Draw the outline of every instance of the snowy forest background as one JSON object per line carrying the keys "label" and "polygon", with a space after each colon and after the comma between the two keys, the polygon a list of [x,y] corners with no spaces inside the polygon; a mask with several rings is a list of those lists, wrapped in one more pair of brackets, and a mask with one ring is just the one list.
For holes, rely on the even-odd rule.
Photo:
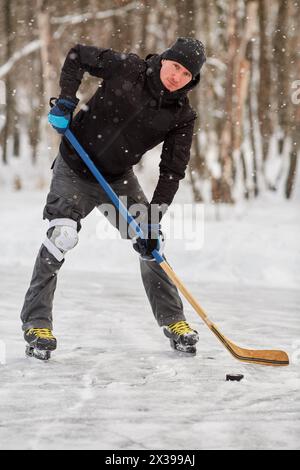
{"label": "snowy forest background", "polygon": [[[192,94],[191,101],[199,116],[196,126],[188,177],[194,201],[234,203],[239,200],[255,198],[269,191],[277,191],[282,198],[293,198],[300,142],[300,9],[298,0],[168,0],[127,1],[123,0],[0,0],[0,175],[0,190],[7,187],[14,190],[46,188],[49,178],[49,163],[55,156],[59,139],[47,123],[49,97],[59,95],[58,83],[61,68],[68,50],[76,43],[96,45],[122,51],[132,51],[144,57],[150,52],[162,52],[180,35],[195,36],[206,44],[208,60],[203,68],[201,86]],[[93,93],[98,83],[86,73],[78,95],[82,105]]]}
{"label": "snowy forest background", "polygon": [[[300,134],[300,0],[147,0],[143,1],[83,0],[0,0],[0,213],[1,217],[0,248],[0,449],[241,449],[299,449],[300,437],[300,268],[300,172],[298,166]],[[196,358],[185,358],[176,356],[154,320],[140,277],[138,256],[129,243],[122,241],[97,208],[84,219],[78,246],[67,254],[65,264],[60,273],[54,304],[54,331],[59,346],[48,364],[25,358],[20,313],[31,277],[34,260],[48,227],[42,216],[51,176],[50,166],[57,153],[59,137],[47,122],[50,97],[57,96],[60,70],[69,49],[77,43],[135,52],[142,56],[164,50],[180,35],[196,36],[206,44],[208,60],[203,68],[201,85],[190,98],[198,114],[189,169],[172,205],[163,220],[163,230],[167,232],[166,257],[184,284],[226,336],[243,347],[262,349],[282,349],[289,354],[291,365],[283,369],[236,362],[183,298],[187,320],[200,334]],[[160,147],[148,153],[135,172],[148,198],[157,182]],[[78,94],[81,107],[95,91],[99,82],[86,73]],[[244,374],[243,382],[226,382],[226,373]],[[198,219],[193,211],[171,211],[186,206],[200,210]]]}

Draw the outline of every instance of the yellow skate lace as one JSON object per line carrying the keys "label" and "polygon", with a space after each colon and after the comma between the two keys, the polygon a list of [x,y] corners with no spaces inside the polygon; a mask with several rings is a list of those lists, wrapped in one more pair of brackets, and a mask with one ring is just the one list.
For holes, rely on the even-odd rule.
{"label": "yellow skate lace", "polygon": [[178,321],[180,322],[173,323],[168,325],[168,327],[171,331],[171,332],[176,334],[178,335],[182,335],[188,333],[194,333],[194,330],[192,330],[186,321]]}
{"label": "yellow skate lace", "polygon": [[36,337],[43,339],[55,339],[50,329],[43,329],[33,328],[28,331],[28,335],[29,334],[33,333]]}

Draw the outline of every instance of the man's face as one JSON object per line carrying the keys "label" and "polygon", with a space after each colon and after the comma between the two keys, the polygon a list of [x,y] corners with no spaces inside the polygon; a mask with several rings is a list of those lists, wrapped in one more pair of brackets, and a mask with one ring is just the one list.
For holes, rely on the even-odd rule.
{"label": "man's face", "polygon": [[188,84],[192,79],[192,74],[184,67],[179,63],[175,61],[171,60],[163,59],[160,74],[160,78],[163,84],[170,92],[174,92],[178,90]]}

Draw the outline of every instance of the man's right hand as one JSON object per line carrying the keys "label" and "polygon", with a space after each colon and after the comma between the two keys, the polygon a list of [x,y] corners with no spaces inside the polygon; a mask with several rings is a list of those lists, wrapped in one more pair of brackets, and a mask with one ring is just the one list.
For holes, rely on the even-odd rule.
{"label": "man's right hand", "polygon": [[[52,108],[48,115],[48,121],[56,131],[60,134],[64,134],[68,128],[71,122],[73,112],[75,109],[79,100],[73,101],[71,99],[63,98],[55,99],[57,98],[50,98],[50,105]],[[52,103],[53,100],[55,100],[55,104]]]}

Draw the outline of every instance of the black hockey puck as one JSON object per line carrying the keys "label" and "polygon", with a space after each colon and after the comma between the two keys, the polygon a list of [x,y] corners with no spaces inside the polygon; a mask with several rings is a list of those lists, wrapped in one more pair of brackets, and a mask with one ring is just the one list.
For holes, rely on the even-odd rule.
{"label": "black hockey puck", "polygon": [[238,381],[238,382],[242,380],[244,377],[244,375],[240,374],[227,374],[226,377],[226,381]]}

